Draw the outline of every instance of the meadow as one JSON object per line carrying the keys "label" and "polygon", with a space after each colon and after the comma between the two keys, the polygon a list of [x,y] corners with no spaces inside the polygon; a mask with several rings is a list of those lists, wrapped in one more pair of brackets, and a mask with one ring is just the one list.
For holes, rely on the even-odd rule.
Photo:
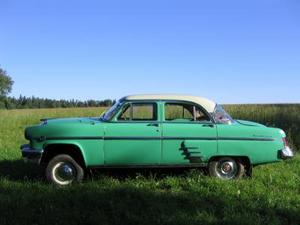
{"label": "meadow", "polygon": [[[237,181],[224,182],[207,176],[198,170],[154,170],[148,171],[138,170],[118,171],[102,171],[87,179],[84,183],[65,188],[57,188],[47,183],[42,179],[39,167],[23,163],[19,149],[20,145],[26,142],[23,136],[24,128],[29,125],[39,123],[40,118],[63,117],[99,116],[106,108],[75,108],[71,109],[0,110],[0,224],[69,224],[114,224],[118,225],[129,224],[173,224],[232,224],[300,224],[300,154],[291,160],[278,163],[254,167],[253,177]],[[295,150],[300,148],[300,105],[230,105],[225,107],[234,118],[252,120],[271,126],[283,128],[288,134],[289,141]]]}

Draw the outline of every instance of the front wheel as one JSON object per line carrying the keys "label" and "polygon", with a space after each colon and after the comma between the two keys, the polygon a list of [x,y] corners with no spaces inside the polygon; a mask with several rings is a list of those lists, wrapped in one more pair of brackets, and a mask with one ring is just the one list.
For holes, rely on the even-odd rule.
{"label": "front wheel", "polygon": [[245,172],[245,168],[243,164],[237,159],[236,159],[229,157],[223,157],[215,159],[214,159],[209,163],[208,167],[210,176],[217,177],[223,180],[226,180],[239,179],[244,176]]}
{"label": "front wheel", "polygon": [[84,176],[84,171],[83,169],[71,156],[67,155],[59,155],[50,160],[50,161],[47,166],[46,171],[46,177],[48,181],[58,186],[65,186],[70,185],[75,182],[80,182],[83,180]]}

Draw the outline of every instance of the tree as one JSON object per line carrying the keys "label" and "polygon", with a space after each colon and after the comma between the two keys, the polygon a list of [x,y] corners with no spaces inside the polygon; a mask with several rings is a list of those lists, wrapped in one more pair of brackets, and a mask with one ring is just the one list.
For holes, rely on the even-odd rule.
{"label": "tree", "polygon": [[0,68],[0,97],[4,97],[8,95],[12,90],[13,83],[14,83],[12,79],[8,74],[7,76],[7,72],[4,70]]}

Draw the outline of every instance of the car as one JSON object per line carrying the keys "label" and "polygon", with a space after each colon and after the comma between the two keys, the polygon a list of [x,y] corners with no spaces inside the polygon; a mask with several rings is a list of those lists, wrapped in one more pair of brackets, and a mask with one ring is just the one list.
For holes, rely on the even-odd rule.
{"label": "car", "polygon": [[158,168],[165,167],[172,168],[179,167],[198,168],[202,167],[207,168],[209,175],[225,180],[237,179],[246,176],[251,176],[253,167],[257,165],[276,162],[293,157],[293,152],[287,141],[285,132],[281,129],[267,127],[261,124],[248,121],[232,119],[222,106],[208,99],[202,97],[182,95],[132,95],[120,99],[99,118],[75,118],[53,119],[42,119],[41,124],[26,128],[25,137],[30,143],[21,146],[22,155],[25,161],[37,163],[45,167],[45,175],[48,181],[59,186],[63,186],[82,181],[89,170],[96,168]]}

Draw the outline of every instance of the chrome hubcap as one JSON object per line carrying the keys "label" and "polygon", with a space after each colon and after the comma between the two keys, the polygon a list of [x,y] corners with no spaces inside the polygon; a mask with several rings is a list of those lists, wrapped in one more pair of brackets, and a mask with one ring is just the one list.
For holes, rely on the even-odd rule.
{"label": "chrome hubcap", "polygon": [[65,185],[71,183],[76,177],[76,170],[72,164],[64,162],[60,162],[54,167],[53,172],[53,178],[60,184]]}
{"label": "chrome hubcap", "polygon": [[233,159],[222,159],[224,160],[220,160],[217,165],[217,175],[222,179],[232,179],[237,175],[238,171],[238,167],[236,163]]}

